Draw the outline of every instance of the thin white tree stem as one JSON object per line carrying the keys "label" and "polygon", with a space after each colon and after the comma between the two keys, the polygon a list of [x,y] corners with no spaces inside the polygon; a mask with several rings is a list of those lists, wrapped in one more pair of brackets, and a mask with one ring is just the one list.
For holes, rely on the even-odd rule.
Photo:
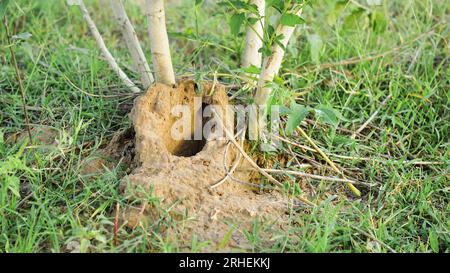
{"label": "thin white tree stem", "polygon": [[152,57],[152,61],[155,73],[156,81],[169,85],[174,85],[176,82],[172,62],[165,20],[164,0],[146,0],[146,11],[148,19],[148,29],[150,38]]}
{"label": "thin white tree stem", "polygon": [[134,64],[140,75],[142,85],[145,89],[149,88],[154,81],[153,75],[152,75],[148,64],[136,33],[126,13],[122,0],[110,0],[110,2],[113,12],[115,18],[118,23],[124,39],[126,43]]}
{"label": "thin white tree stem", "polygon": [[[272,47],[272,55],[264,59],[259,79],[255,96],[255,103],[258,105],[266,105],[272,91],[271,87],[267,86],[267,83],[272,82],[275,76],[279,71],[285,52],[283,48],[275,42]],[[276,30],[276,36],[282,35],[281,43],[285,48],[288,44],[294,32],[295,27],[283,25],[279,24]],[[296,13],[296,15],[300,16],[303,10],[301,7]]]}
{"label": "thin white tree stem", "polygon": [[243,52],[242,59],[242,67],[246,68],[252,65],[259,68],[261,67],[262,60],[262,56],[259,50],[263,46],[263,42],[261,38],[263,37],[264,20],[265,12],[265,0],[251,0],[250,3],[256,5],[258,9],[259,15],[262,18],[256,22],[251,26],[247,26],[246,31],[245,47]]}
{"label": "thin white tree stem", "polygon": [[78,5],[91,33],[95,40],[103,56],[110,66],[112,70],[116,73],[125,85],[130,88],[133,93],[138,93],[142,91],[133,83],[119,66],[116,61],[107,48],[102,37],[97,28],[94,22],[90,16],[88,11],[83,1],[84,0],[78,0]]}

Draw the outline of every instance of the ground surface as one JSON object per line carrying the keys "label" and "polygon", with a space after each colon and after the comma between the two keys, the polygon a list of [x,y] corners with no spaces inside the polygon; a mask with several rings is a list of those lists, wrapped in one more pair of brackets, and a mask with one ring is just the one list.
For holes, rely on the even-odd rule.
{"label": "ground surface", "polygon": [[[317,108],[330,105],[340,113],[336,126],[327,125],[312,114],[302,126],[324,151],[352,177],[373,187],[361,187],[363,198],[354,198],[341,183],[300,179],[288,176],[276,176],[287,183],[295,180],[319,207],[314,209],[304,208],[290,212],[288,228],[267,231],[269,223],[255,221],[251,229],[243,229],[231,222],[230,228],[245,235],[251,247],[234,251],[297,252],[382,252],[449,251],[450,234],[449,201],[449,54],[448,35],[449,7],[446,1],[385,1],[382,7],[369,6],[366,1],[340,1],[319,1],[305,13],[306,25],[297,32],[297,38],[290,44],[280,77],[284,82],[275,99],[284,104],[296,96],[297,103]],[[162,220],[130,229],[120,223],[115,241],[113,230],[116,206],[124,207],[126,202],[119,192],[120,179],[128,170],[123,166],[104,171],[91,179],[82,174],[82,165],[86,158],[95,157],[99,148],[105,145],[116,131],[130,127],[129,113],[134,98],[120,83],[101,58],[77,9],[65,5],[64,1],[11,1],[7,14],[10,30],[22,41],[14,47],[26,87],[27,106],[36,140],[32,145],[23,141],[24,119],[18,87],[7,46],[4,27],[0,33],[0,252],[37,252],[80,251],[147,252],[200,251],[210,243],[194,239],[188,244],[178,242],[176,235],[164,236],[168,227],[181,227],[189,218],[174,218],[162,213]],[[222,9],[208,3],[203,9],[195,9],[190,1],[176,1],[167,9],[173,59],[177,75],[207,80],[216,77],[229,87],[229,93],[245,101],[249,94],[241,91],[237,68],[243,40],[230,35]],[[272,154],[260,154],[260,163],[299,169],[300,164],[309,164],[315,173],[330,176],[334,175],[319,155],[297,146],[287,146],[283,157]],[[110,49],[130,75],[137,78],[107,8],[100,8],[97,1],[87,1]],[[144,19],[137,6],[129,4],[128,8],[144,47],[149,48]],[[352,139],[352,135],[376,110],[380,109],[372,122]],[[295,135],[289,141],[308,146],[303,137]],[[222,243],[214,247],[219,251],[228,247],[226,236]]]}

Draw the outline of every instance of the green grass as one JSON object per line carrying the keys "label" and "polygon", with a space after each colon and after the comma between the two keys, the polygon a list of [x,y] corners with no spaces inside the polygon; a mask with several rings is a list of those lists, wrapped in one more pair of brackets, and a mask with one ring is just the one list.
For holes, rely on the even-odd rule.
{"label": "green grass", "polygon": [[[369,7],[380,19],[364,15],[356,17],[353,3],[349,3],[341,12],[337,12],[333,0],[321,0],[305,13],[306,25],[298,30],[296,39],[290,44],[280,77],[285,81],[274,99],[284,102],[293,99],[294,92],[298,93],[297,102],[308,106],[328,105],[339,111],[343,117],[336,128],[314,120],[303,127],[331,158],[355,177],[375,186],[363,189],[362,199],[352,198],[343,185],[320,181],[307,181],[316,193],[310,198],[321,204],[318,208],[291,212],[289,229],[271,231],[269,238],[263,230],[272,228],[269,223],[256,223],[251,230],[244,231],[252,247],[249,251],[282,252],[384,252],[392,250],[400,252],[449,252],[450,239],[449,170],[449,120],[449,4],[439,0],[384,1],[383,7]],[[126,201],[119,193],[118,184],[124,172],[121,168],[108,171],[91,181],[80,175],[80,164],[83,158],[92,154],[118,130],[130,126],[129,112],[133,99],[101,58],[77,9],[66,5],[64,1],[36,1],[12,0],[7,13],[10,29],[16,34],[29,32],[32,37],[14,46],[25,84],[28,109],[33,127],[49,126],[58,130],[57,144],[47,147],[28,143],[7,141],[13,134],[24,131],[24,119],[18,86],[3,28],[0,37],[0,252],[65,252],[71,241],[79,241],[82,251],[144,252],[200,251],[207,243],[194,239],[189,247],[178,243],[176,237],[163,236],[168,225],[182,228],[184,220],[166,218],[133,230],[120,227],[118,235],[119,245],[114,245],[112,232],[116,202],[124,206]],[[211,78],[214,70],[221,74],[220,81],[230,85],[241,84],[236,76],[243,37],[233,37],[226,26],[227,13],[211,7],[196,11],[190,0],[167,8],[173,60],[177,75]],[[138,79],[107,8],[99,8],[97,1],[87,1],[110,49],[131,78]],[[137,7],[129,5],[129,12],[145,49],[149,49],[144,17]],[[354,57],[363,58],[383,52],[383,57],[318,70],[313,59],[323,64],[340,62]],[[367,128],[355,140],[350,136],[379,108],[381,101],[390,94],[390,99]],[[317,162],[322,169],[325,164],[318,155],[292,147],[301,162]],[[318,34],[324,43],[319,53],[310,50],[307,36]],[[301,137],[293,136],[294,141],[307,144]]]}

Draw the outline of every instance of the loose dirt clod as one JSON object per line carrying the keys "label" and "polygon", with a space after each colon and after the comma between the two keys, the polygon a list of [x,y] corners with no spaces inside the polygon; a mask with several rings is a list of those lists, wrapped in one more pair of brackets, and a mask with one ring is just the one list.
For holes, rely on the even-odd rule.
{"label": "loose dirt clod", "polygon": [[[232,115],[225,111],[228,101],[224,87],[218,84],[202,84],[201,94],[196,93],[196,84],[192,81],[184,81],[174,88],[161,84],[157,84],[136,100],[131,116],[135,132],[135,160],[138,167],[122,181],[121,188],[127,198],[131,200],[142,197],[151,191],[152,196],[160,198],[164,206],[171,207],[170,215],[183,215],[187,212],[194,220],[187,222],[182,237],[188,241],[194,234],[205,240],[217,243],[222,241],[231,227],[231,223],[239,224],[240,228],[247,229],[255,219],[269,219],[282,222],[287,208],[285,199],[278,193],[257,194],[252,187],[231,181],[227,182],[212,190],[208,186],[226,176],[224,165],[230,166],[237,155],[236,150],[230,145],[227,158],[228,162],[224,162],[224,156],[227,140],[174,140],[171,136],[171,128],[178,118],[171,115],[171,109],[176,105],[186,105],[193,110],[191,119],[194,119],[194,97],[201,97],[204,105],[216,105],[223,110],[218,112],[229,130],[233,132]],[[125,214],[130,226],[136,226],[138,221],[152,213],[152,206],[147,206],[144,213],[138,209],[130,210]],[[241,181],[249,181],[251,174],[243,165],[247,165],[243,162],[233,175]],[[246,241],[242,233],[234,232],[231,237],[231,245],[244,246]]]}

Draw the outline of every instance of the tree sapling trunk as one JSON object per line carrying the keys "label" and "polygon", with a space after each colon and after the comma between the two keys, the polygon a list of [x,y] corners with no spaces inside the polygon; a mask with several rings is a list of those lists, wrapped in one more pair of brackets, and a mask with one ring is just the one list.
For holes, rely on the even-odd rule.
{"label": "tree sapling trunk", "polygon": [[[278,43],[274,43],[272,47],[272,54],[264,59],[260,74],[256,92],[255,97],[255,104],[262,106],[266,105],[272,91],[271,87],[267,86],[267,83],[272,82],[276,74],[279,72],[285,52],[285,51]],[[295,30],[295,26],[282,25],[281,21],[276,30],[276,36],[282,35],[281,43],[284,48],[288,45],[290,39]],[[300,16],[303,10],[301,7],[294,15]]]}
{"label": "tree sapling trunk", "polygon": [[[87,24],[89,29],[95,40],[103,56],[110,66],[113,71],[116,72],[119,77],[127,87],[129,87],[133,93],[137,93],[142,92],[128,77],[119,66],[116,61],[107,48],[102,37],[97,28],[94,22],[90,16],[88,11],[83,1],[84,0],[75,0],[75,4],[79,6],[81,12]],[[70,0],[69,3],[73,3]]]}
{"label": "tree sapling trunk", "polygon": [[[264,26],[265,6],[265,0],[251,0],[251,4],[256,5],[259,13],[259,20],[252,25],[248,25],[246,29],[246,39],[245,46],[242,57],[242,67],[245,68],[252,66],[252,65],[260,69],[262,61],[262,56],[259,50],[263,45],[263,30]],[[252,17],[256,17],[254,14]]]}
{"label": "tree sapling trunk", "polygon": [[125,41],[134,64],[140,75],[142,85],[145,89],[149,88],[154,81],[153,75],[151,74],[149,66],[147,62],[143,51],[140,45],[138,38],[134,29],[126,13],[122,0],[110,0],[111,5],[116,22],[117,21],[122,33],[122,35]]}
{"label": "tree sapling trunk", "polygon": [[148,18],[148,31],[149,31],[153,65],[155,73],[156,81],[169,85],[173,85],[176,83],[172,63],[170,52],[169,42],[166,27],[165,19],[164,0],[146,0],[146,11]]}

